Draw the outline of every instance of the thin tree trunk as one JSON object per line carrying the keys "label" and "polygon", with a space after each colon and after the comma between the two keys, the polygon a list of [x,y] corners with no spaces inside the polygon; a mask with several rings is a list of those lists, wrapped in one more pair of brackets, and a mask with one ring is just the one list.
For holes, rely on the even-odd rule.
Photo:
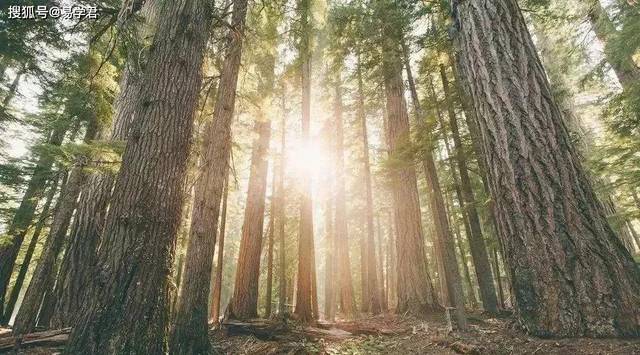
{"label": "thin tree trunk", "polygon": [[[313,309],[314,300],[318,297],[314,294],[313,278],[315,266],[314,261],[313,210],[311,188],[311,177],[308,172],[303,172],[300,185],[301,190],[300,219],[298,250],[298,269],[295,313],[302,322],[308,322],[318,318]],[[297,10],[300,16],[300,30],[302,34],[299,45],[300,65],[302,96],[302,144],[308,144],[310,140],[310,125],[311,113],[310,109],[311,91],[311,33],[312,27],[311,5],[310,0],[299,0]]]}
{"label": "thin tree trunk", "polygon": [[604,46],[604,53],[606,58],[622,87],[624,91],[632,92],[634,87],[640,80],[640,70],[631,57],[618,55],[618,51],[611,37],[616,35],[617,30],[614,23],[609,19],[608,15],[599,0],[591,0],[592,5],[588,16],[591,27],[597,37]]}
{"label": "thin tree trunk", "polygon": [[202,78],[202,65],[208,34],[209,17],[204,2],[197,0],[179,0],[165,3],[162,9],[158,28],[141,83],[141,97],[136,106],[136,119],[126,146],[105,225],[103,242],[98,253],[96,280],[91,297],[85,300],[78,322],[73,328],[64,353],[147,353],[160,354],[169,351],[166,341],[169,321],[170,286],[169,282],[184,199],[185,181],[194,114]]}
{"label": "thin tree trunk", "polygon": [[[444,200],[437,173],[435,162],[431,148],[431,139],[432,133],[427,131],[426,134],[428,140],[426,149],[423,153],[423,166],[428,189],[429,204],[435,229],[436,243],[444,275],[449,305],[455,308],[456,323],[459,329],[466,329],[466,317],[464,313],[464,302],[460,277],[455,251],[455,244],[450,229],[448,219],[445,208]],[[420,120],[422,116],[422,111],[415,84],[412,77],[408,57],[406,58],[405,63],[409,81],[409,85],[418,123],[424,131],[428,129]]]}
{"label": "thin tree trunk", "polygon": [[494,199],[499,231],[514,292],[518,320],[529,333],[541,336],[638,336],[640,332],[640,271],[610,226],[572,144],[561,113],[551,94],[550,87],[521,13],[515,0],[476,0],[453,3],[455,24],[460,45],[460,60],[465,84],[468,88],[476,110],[486,155],[491,193]]}
{"label": "thin tree trunk", "polygon": [[189,242],[180,297],[176,310],[175,324],[171,336],[171,348],[173,353],[199,353],[208,351],[210,345],[208,339],[208,300],[214,252],[223,187],[228,171],[232,141],[231,134],[231,126],[235,105],[237,82],[240,65],[247,7],[247,0],[234,0],[230,31],[227,35],[227,50],[219,82],[212,120],[207,123],[203,138],[201,164],[199,168],[199,177],[194,186],[194,197]]}
{"label": "thin tree trunk", "polygon": [[480,220],[476,207],[476,203],[471,181],[468,170],[466,157],[460,134],[451,96],[448,79],[444,65],[440,65],[440,74],[442,82],[449,119],[449,126],[451,130],[453,138],[455,150],[455,156],[460,174],[461,190],[464,203],[461,202],[461,206],[465,210],[469,226],[468,238],[470,249],[474,264],[482,302],[485,311],[493,314],[497,313],[497,300],[487,250],[482,232]]}
{"label": "thin tree trunk", "polygon": [[[272,314],[272,295],[273,273],[273,265],[274,231],[274,223],[273,219],[274,215],[274,209],[275,208],[271,207],[269,227],[268,228],[268,237],[267,274],[266,294],[265,301],[265,318],[270,318]],[[273,184],[272,186],[275,186],[275,178]],[[272,191],[272,202],[274,195]]]}
{"label": "thin tree trunk", "polygon": [[281,138],[280,147],[280,156],[278,190],[277,217],[276,219],[277,223],[279,246],[279,316],[283,318],[287,310],[286,309],[287,295],[286,264],[285,224],[286,225],[285,207],[286,199],[284,185],[285,175],[284,175],[286,160],[286,122],[285,87],[283,87],[282,102]]}
{"label": "thin tree trunk", "polygon": [[[346,197],[344,157],[344,130],[342,100],[342,92],[339,78],[335,88],[334,107],[335,160],[335,229],[336,263],[337,267],[336,274],[338,280],[337,289],[340,298],[341,310],[345,317],[354,316],[355,308],[353,293],[353,286],[351,274],[351,264],[349,254],[349,237],[347,220]],[[377,307],[379,313],[379,301]]]}
{"label": "thin tree trunk", "polygon": [[225,180],[220,221],[220,225],[218,249],[215,279],[212,295],[212,298],[210,312],[210,317],[216,325],[219,321],[220,315],[220,304],[222,284],[222,279],[224,263],[224,249],[226,230],[227,209],[229,189],[229,176],[227,176]]}
{"label": "thin tree trunk", "polygon": [[[362,291],[368,293],[368,297],[363,297],[363,301],[367,302],[367,309],[374,314],[380,313],[382,309],[380,295],[380,288],[378,287],[377,272],[378,268],[376,254],[373,203],[372,181],[370,164],[368,136],[364,103],[363,82],[362,78],[360,58],[358,57],[357,69],[356,70],[358,85],[358,96],[357,100],[358,109],[357,113],[360,121],[363,150],[364,178],[365,182],[366,204],[366,225],[367,235],[366,246],[366,271],[367,285],[367,289]],[[342,135],[341,128],[339,134]]]}
{"label": "thin tree trunk", "polygon": [[[46,187],[46,183],[51,177],[51,170],[53,163],[53,157],[43,152],[39,157],[20,204],[17,209],[12,220],[7,229],[6,235],[9,242],[0,247],[0,313],[3,313],[4,299],[17,257],[28,229],[34,218],[38,202]],[[68,128],[64,125],[58,123],[53,130],[47,142],[51,145],[57,146],[61,145]]]}
{"label": "thin tree trunk", "polygon": [[230,303],[229,313],[231,318],[244,319],[257,318],[258,292],[258,281],[260,273],[260,258],[262,246],[262,239],[265,205],[268,163],[267,156],[271,132],[270,121],[257,120],[255,124],[255,131],[259,134],[253,143],[253,149],[251,159],[251,166],[244,219],[242,230],[233,297]]}
{"label": "thin tree trunk", "polygon": [[16,75],[16,76],[9,87],[7,92],[3,100],[2,104],[2,108],[6,111],[7,107],[14,97],[17,92],[17,88],[23,75],[25,71],[24,66]]}
{"label": "thin tree trunk", "polygon": [[505,296],[502,281],[499,263],[499,259],[497,249],[496,247],[492,248],[493,254],[494,273],[496,277],[496,281],[498,286],[499,298],[499,303],[500,307],[504,309],[505,307]]}
{"label": "thin tree trunk", "polygon": [[31,260],[41,233],[49,217],[49,210],[57,189],[58,182],[54,181],[50,188],[49,193],[43,206],[37,223],[21,264],[20,268],[6,304],[3,317],[0,321],[0,324],[8,324],[13,314],[16,303],[18,299],[28,271]]}
{"label": "thin tree trunk", "polygon": [[[327,246],[325,266],[325,305],[324,310],[325,316],[325,320],[332,322],[335,321],[336,301],[336,282],[335,253],[336,247],[334,234],[333,217],[334,212],[333,207],[334,198],[333,196],[334,192],[332,188],[333,185],[330,181],[327,185],[328,191],[325,206],[325,222]],[[331,179],[330,175],[327,179]]]}
{"label": "thin tree trunk", "polygon": [[380,296],[381,311],[384,312],[388,311],[387,293],[388,283],[385,276],[385,259],[383,249],[383,236],[380,221],[379,215],[376,215],[376,219],[377,239],[376,243],[377,247],[378,263],[377,271],[379,286],[380,284],[379,290]]}

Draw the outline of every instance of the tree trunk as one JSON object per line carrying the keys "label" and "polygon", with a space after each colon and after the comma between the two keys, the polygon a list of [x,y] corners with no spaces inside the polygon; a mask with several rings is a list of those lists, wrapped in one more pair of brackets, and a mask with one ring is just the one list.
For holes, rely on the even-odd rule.
{"label": "tree trunk", "polygon": [[[17,257],[23,241],[29,227],[32,223],[39,200],[46,187],[46,183],[50,179],[52,174],[51,170],[53,163],[53,157],[43,152],[39,157],[20,204],[17,209],[12,220],[7,229],[6,235],[9,241],[0,247],[0,314],[3,313],[4,299],[15,263]],[[53,130],[47,142],[49,145],[59,146],[61,145],[67,130],[66,126],[58,123]]]}
{"label": "tree trunk", "polygon": [[[405,161],[392,168],[391,175],[396,232],[397,272],[398,282],[397,293],[398,301],[396,312],[402,314],[406,312],[419,315],[439,309],[437,298],[433,291],[430,275],[427,270],[418,193],[416,172],[411,162]],[[410,142],[409,121],[404,95],[404,86],[402,78],[402,68],[399,48],[392,46],[382,49],[386,57],[384,61],[384,82],[386,98],[387,118],[387,126],[386,133],[389,147],[390,155],[396,159],[405,160],[406,151]]]}
{"label": "tree trunk", "polygon": [[251,159],[251,171],[249,181],[244,219],[240,244],[238,261],[236,271],[234,292],[230,307],[230,318],[243,319],[257,318],[258,292],[258,281],[260,273],[260,257],[261,253],[267,179],[268,160],[267,156],[271,131],[270,122],[259,119],[255,124],[255,131],[259,134],[253,144],[253,149]]}
{"label": "tree trunk", "polygon": [[65,353],[165,353],[169,350],[166,342],[169,323],[170,277],[184,196],[186,173],[195,108],[202,79],[202,65],[207,39],[209,21],[208,12],[202,1],[180,0],[164,4],[155,38],[141,83],[141,96],[136,105],[136,116],[123,157],[122,165],[116,181],[109,211],[105,224],[104,237],[98,255],[96,281],[91,297],[85,300],[78,322],[73,328]]}
{"label": "tree trunk", "polygon": [[[366,260],[366,275],[362,276],[367,278],[366,284],[367,288],[362,290],[367,293],[367,297],[363,296],[363,301],[367,303],[366,309],[375,314],[381,313],[380,287],[378,287],[377,274],[377,270],[374,221],[372,183],[369,153],[368,133],[366,123],[363,87],[360,58],[358,56],[358,61],[356,70],[358,89],[358,94],[357,103],[358,107],[357,112],[361,127],[361,133],[363,148],[363,157],[366,200]],[[338,136],[342,137],[342,126],[338,131]]]}
{"label": "tree trunk", "polygon": [[215,280],[212,294],[212,298],[210,312],[210,316],[216,324],[219,322],[220,314],[220,304],[222,284],[224,248],[226,232],[227,209],[229,189],[229,176],[227,176],[224,185],[224,189],[221,214],[220,219],[220,227],[218,249]]}
{"label": "tree trunk", "polygon": [[[325,319],[330,322],[335,322],[336,302],[336,281],[335,254],[336,248],[333,221],[334,211],[333,207],[334,203],[334,192],[332,188],[333,183],[329,182],[328,185],[329,192],[327,195],[325,206],[325,223],[327,246],[325,268],[325,305],[324,309]],[[327,179],[331,179],[330,175]]]}
{"label": "tree trunk", "polygon": [[[313,311],[313,305],[317,295],[313,293],[314,260],[313,211],[311,188],[311,177],[308,172],[303,172],[300,185],[301,193],[299,238],[298,247],[298,271],[295,313],[302,322],[314,321],[318,316]],[[300,30],[302,34],[299,45],[300,67],[302,94],[302,135],[301,140],[304,144],[308,144],[310,140],[310,124],[311,114],[310,109],[311,91],[311,34],[312,26],[310,22],[312,20],[310,0],[299,0],[298,5],[298,10],[300,17]]]}
{"label": "tree trunk", "polygon": [[617,55],[617,49],[615,44],[611,42],[611,37],[616,35],[617,30],[613,22],[609,19],[608,15],[599,0],[591,0],[592,5],[588,16],[591,27],[597,37],[604,46],[604,54],[607,61],[611,66],[618,80],[625,91],[631,92],[633,88],[640,80],[640,70],[631,57]]}
{"label": "tree trunk", "polygon": [[[60,195],[51,227],[40,257],[16,317],[13,330],[15,334],[26,334],[33,331],[38,321],[38,315],[46,295],[52,292],[57,273],[58,259],[65,243],[68,228],[85,175],[81,167],[72,169],[68,179]],[[48,321],[40,321],[40,324],[48,326]]]}
{"label": "tree trunk", "polygon": [[[85,182],[81,188],[74,219],[69,232],[69,242],[62,261],[54,292],[56,303],[49,323],[54,328],[62,328],[74,325],[80,309],[88,292],[92,289],[93,277],[98,246],[102,237],[107,210],[116,176],[108,173],[95,172],[86,177]],[[114,103],[114,114],[110,133],[105,130],[99,130],[94,138],[100,140],[108,139],[112,142],[126,141],[134,117],[137,101],[140,96],[141,78],[142,73],[138,70],[140,52],[129,53],[120,81],[120,92]],[[153,33],[155,28],[152,24],[159,6],[156,0],[147,0],[139,13],[147,18],[145,22],[138,30],[138,37],[143,38]]]}
{"label": "tree trunk", "polygon": [[[267,282],[266,286],[265,309],[265,318],[270,318],[272,314],[272,301],[273,269],[273,264],[274,230],[274,223],[273,219],[274,213],[273,207],[271,207],[269,227],[268,228],[268,233],[267,270]],[[272,202],[274,196],[272,192]],[[275,180],[274,182],[272,186],[275,186]]]}
{"label": "tree trunk", "polygon": [[247,7],[247,0],[235,0],[233,6],[232,23],[233,30],[228,31],[227,39],[228,47],[220,78],[212,120],[206,124],[202,145],[202,164],[199,168],[200,177],[196,182],[189,242],[180,299],[176,311],[176,319],[171,338],[171,348],[173,353],[196,353],[203,352],[209,348],[207,332],[208,310],[208,299],[215,243],[224,181],[228,172],[228,164],[231,148],[231,125],[235,104],[238,73],[241,61],[242,45]]}
{"label": "tree trunk", "polygon": [[449,124],[452,134],[454,143],[456,160],[460,174],[461,190],[464,201],[461,205],[466,212],[469,225],[469,230],[468,239],[471,253],[473,260],[484,310],[492,314],[497,313],[497,300],[487,250],[482,232],[480,219],[476,207],[476,203],[471,180],[468,171],[466,156],[462,142],[455,113],[451,99],[451,94],[448,80],[444,65],[440,65],[440,74],[442,82],[449,119]]}
{"label": "tree trunk", "polygon": [[495,202],[496,216],[515,297],[517,315],[522,325],[529,333],[541,336],[638,336],[640,332],[640,271],[608,223],[602,205],[598,201],[573,147],[560,110],[552,97],[550,87],[518,6],[514,0],[476,0],[453,3],[455,25],[458,31],[461,61],[464,77],[476,110],[486,155],[491,193]]}
{"label": "tree trunk", "polygon": [[28,271],[31,260],[41,233],[49,216],[49,211],[53,199],[57,190],[58,181],[54,181],[50,188],[50,191],[43,206],[39,219],[36,225],[30,241],[21,264],[20,268],[6,304],[3,316],[0,323],[5,325],[9,323],[13,314],[16,303],[18,299]]}
{"label": "tree trunk", "polygon": [[382,244],[383,246],[383,236],[381,227],[380,223],[380,219],[379,215],[376,215],[376,221],[377,239],[376,243],[378,260],[377,258],[377,275],[379,286],[379,295],[381,310],[382,313],[388,311],[388,306],[386,294],[387,286],[384,269],[385,270],[384,254]]}
{"label": "tree trunk", "polygon": [[286,312],[287,293],[286,270],[286,260],[285,227],[286,223],[285,208],[286,199],[284,187],[284,175],[286,160],[286,114],[285,95],[286,89],[283,85],[282,108],[281,135],[279,172],[278,189],[277,218],[276,217],[279,243],[279,292],[279,316],[283,318]]}
{"label": "tree trunk", "polygon": [[[353,284],[351,274],[351,264],[349,254],[349,239],[347,219],[345,178],[344,155],[344,131],[341,84],[339,78],[335,88],[334,106],[335,162],[335,242],[336,260],[337,291],[340,301],[341,311],[345,317],[350,317],[354,315],[355,311],[355,307],[353,293]],[[379,313],[379,300],[377,303],[377,310]]]}

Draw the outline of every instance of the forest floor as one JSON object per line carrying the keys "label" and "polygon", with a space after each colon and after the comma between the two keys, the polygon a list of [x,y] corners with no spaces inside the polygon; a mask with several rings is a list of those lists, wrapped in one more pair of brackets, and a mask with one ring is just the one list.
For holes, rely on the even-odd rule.
{"label": "forest floor", "polygon": [[[445,319],[432,318],[425,320],[392,315],[383,315],[353,321],[321,322],[313,326],[302,327],[291,321],[286,328],[275,322],[258,321],[243,330],[236,325],[226,325],[221,329],[212,330],[210,334],[215,354],[404,354],[626,354],[640,354],[640,339],[542,339],[528,336],[516,328],[512,317],[491,318],[480,315],[469,316],[469,329],[465,332],[450,331]],[[64,348],[69,329],[43,332],[32,336],[38,341],[18,351],[0,347],[0,353],[35,354],[57,354]],[[0,329],[0,345],[8,340],[7,329]]]}
{"label": "forest floor", "polygon": [[640,339],[542,339],[529,336],[516,329],[513,317],[491,318],[480,315],[469,316],[469,329],[465,332],[450,331],[445,319],[420,320],[413,318],[390,315],[385,315],[348,322],[322,323],[317,327],[302,328],[301,332],[293,331],[276,336],[272,339],[259,338],[253,335],[230,335],[224,330],[215,330],[211,332],[212,343],[216,352],[222,354],[542,354],[640,354]]}

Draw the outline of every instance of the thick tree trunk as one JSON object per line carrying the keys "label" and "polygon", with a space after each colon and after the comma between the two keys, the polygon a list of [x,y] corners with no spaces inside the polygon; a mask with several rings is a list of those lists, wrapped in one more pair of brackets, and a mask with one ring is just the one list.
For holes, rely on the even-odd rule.
{"label": "thick tree trunk", "polygon": [[253,144],[253,149],[251,159],[251,166],[244,219],[242,230],[235,280],[234,294],[229,307],[230,318],[243,319],[257,318],[258,292],[258,282],[260,271],[260,258],[262,247],[262,238],[264,217],[268,162],[267,154],[271,132],[270,122],[259,119],[255,124],[255,131],[259,134]]}
{"label": "thick tree trunk", "polygon": [[602,206],[598,201],[573,147],[560,110],[552,97],[550,88],[516,0],[475,0],[453,3],[455,24],[457,28],[463,74],[474,104],[486,154],[491,193],[494,199],[499,230],[514,292],[517,314],[521,324],[530,333],[541,336],[636,336],[640,334],[640,271],[608,223]]}
{"label": "thick tree trunk", "polygon": [[170,277],[184,196],[185,180],[195,108],[202,79],[202,64],[208,35],[209,15],[203,1],[180,0],[164,3],[157,32],[144,73],[140,92],[142,96],[135,107],[136,118],[124,153],[122,166],[116,181],[109,211],[105,224],[104,237],[98,256],[95,286],[90,299],[86,299],[77,323],[73,328],[65,354],[82,353],[104,354],[109,353],[164,353],[168,351],[167,332],[169,324]]}
{"label": "thick tree trunk", "polygon": [[13,314],[15,306],[26,277],[32,257],[43,229],[49,217],[49,211],[52,202],[57,190],[58,184],[56,180],[50,187],[50,191],[43,206],[37,223],[21,264],[20,268],[6,304],[3,316],[0,323],[5,325],[9,323]]}
{"label": "thick tree trunk", "polygon": [[227,37],[227,51],[219,82],[213,116],[205,128],[202,146],[203,155],[199,170],[200,176],[195,185],[195,191],[188,249],[180,296],[176,311],[175,325],[171,337],[171,349],[173,353],[199,353],[209,350],[208,331],[208,300],[212,267],[222,193],[225,179],[228,173],[228,164],[231,148],[231,124],[234,112],[238,74],[240,65],[247,7],[247,0],[236,0],[234,3],[231,24],[234,30],[229,30]]}
{"label": "thick tree trunk", "polygon": [[[397,272],[398,282],[397,293],[398,301],[396,312],[401,314],[407,312],[418,315],[439,309],[437,298],[433,291],[430,276],[426,267],[427,263],[425,255],[424,238],[422,230],[420,206],[418,194],[416,172],[411,162],[404,162],[392,168],[391,175],[396,232]],[[404,95],[404,86],[402,78],[402,68],[399,49],[394,46],[383,49],[386,56],[384,60],[384,82],[386,98],[387,118],[387,126],[386,133],[391,156],[396,159],[407,159],[403,155],[408,148],[410,142],[409,121]]]}
{"label": "thick tree trunk", "polygon": [[[46,183],[51,177],[51,170],[53,163],[53,157],[45,153],[40,156],[29,181],[21,202],[16,211],[12,220],[7,229],[6,235],[9,241],[0,247],[0,313],[3,313],[4,299],[15,263],[18,254],[27,231],[33,220],[39,200],[46,187]],[[61,145],[67,130],[65,125],[57,124],[46,143],[57,146]]]}
{"label": "thick tree trunk", "polygon": [[215,280],[213,288],[210,312],[210,316],[216,324],[219,322],[220,314],[220,301],[221,297],[224,254],[224,248],[226,232],[226,223],[229,186],[229,176],[227,176],[224,185],[224,189],[221,214],[220,219],[220,225],[218,249]]}
{"label": "thick tree trunk", "polygon": [[[70,229],[68,245],[63,258],[53,294],[56,300],[50,323],[53,328],[62,328],[74,325],[84,298],[92,287],[97,251],[102,236],[106,214],[115,179],[112,174],[95,172],[86,177],[85,182],[81,188],[74,219]],[[128,58],[120,80],[120,92],[114,103],[114,114],[110,133],[103,129],[97,132],[95,138],[99,140],[109,140],[113,142],[126,141],[134,117],[137,101],[140,97],[141,77],[142,73],[138,69],[140,65],[140,52],[128,53]],[[146,17],[144,24],[138,30],[140,39],[152,34],[155,29],[153,25],[158,9],[157,0],[147,0],[140,11],[141,15]]]}
{"label": "thick tree trunk", "polygon": [[468,219],[469,229],[468,239],[471,253],[474,264],[482,302],[485,311],[493,314],[497,313],[497,300],[487,250],[482,232],[480,219],[476,207],[475,195],[473,191],[471,179],[468,172],[467,161],[458,126],[457,120],[451,99],[451,93],[445,67],[440,64],[440,74],[442,82],[449,119],[449,126],[451,130],[454,143],[456,160],[460,174],[460,184],[462,195],[464,202],[461,206],[465,211]]}
{"label": "thick tree trunk", "polygon": [[[295,313],[302,322],[308,322],[316,319],[318,314],[314,314],[313,306],[318,295],[314,294],[313,278],[315,266],[314,261],[313,209],[311,185],[311,176],[307,170],[302,175],[300,185],[301,193],[298,253],[298,269]],[[299,0],[297,9],[300,17],[300,30],[302,34],[299,45],[300,67],[302,94],[302,144],[308,144],[310,140],[310,125],[311,113],[310,109],[311,91],[311,34],[312,26],[310,22],[312,20],[310,0]]]}
{"label": "thick tree trunk", "polygon": [[[351,274],[351,265],[349,253],[349,239],[347,219],[345,175],[346,175],[344,164],[344,131],[341,84],[338,82],[335,87],[334,108],[335,158],[335,240],[336,263],[337,291],[339,296],[341,311],[345,317],[350,317],[354,315],[355,311],[355,306],[353,294],[353,284]],[[379,300],[377,303],[377,310],[379,313]]]}

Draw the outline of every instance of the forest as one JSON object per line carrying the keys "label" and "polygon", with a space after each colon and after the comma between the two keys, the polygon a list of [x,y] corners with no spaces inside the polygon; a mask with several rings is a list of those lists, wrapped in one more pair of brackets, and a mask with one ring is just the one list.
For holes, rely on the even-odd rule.
{"label": "forest", "polygon": [[634,0],[0,0],[0,353],[23,354],[640,354],[640,1]]}

